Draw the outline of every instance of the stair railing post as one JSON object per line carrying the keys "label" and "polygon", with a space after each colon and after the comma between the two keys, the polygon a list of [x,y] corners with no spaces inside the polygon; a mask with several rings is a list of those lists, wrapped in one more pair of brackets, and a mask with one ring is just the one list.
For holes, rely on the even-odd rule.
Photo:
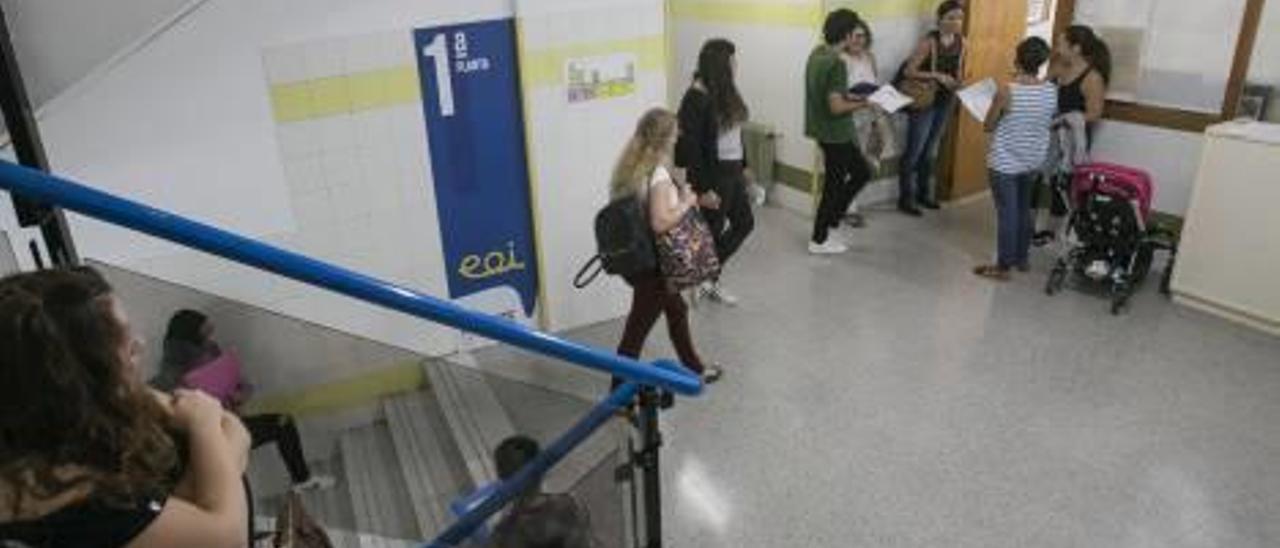
{"label": "stair railing post", "polygon": [[639,426],[641,441],[641,447],[637,457],[642,474],[642,480],[644,520],[644,547],[649,548],[662,548],[662,520],[660,454],[662,439],[658,426],[661,398],[659,390],[652,387],[646,387],[641,390]]}

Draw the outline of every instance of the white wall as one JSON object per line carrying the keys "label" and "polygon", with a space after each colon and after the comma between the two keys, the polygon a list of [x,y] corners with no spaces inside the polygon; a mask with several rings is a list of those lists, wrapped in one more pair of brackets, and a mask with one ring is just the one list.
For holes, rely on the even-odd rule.
{"label": "white wall", "polygon": [[[1201,134],[1171,130],[1105,120],[1098,128],[1094,149],[1095,158],[1120,163],[1148,170],[1153,176],[1156,186],[1155,209],[1180,216],[1185,214],[1199,165],[1204,138]],[[1266,2],[1250,67],[1249,81],[1273,85],[1280,89],[1280,2]],[[1280,122],[1280,102],[1273,100],[1269,117]]]}
{"label": "white wall", "polygon": [[77,0],[0,0],[13,39],[15,51],[33,105],[39,107],[74,84],[123,48],[137,41],[158,25],[193,1],[191,0],[113,0],[108,2]]}
{"label": "white wall", "polygon": [[[672,0],[675,7],[671,28],[674,73],[669,84],[673,104],[677,104],[689,84],[701,45],[707,38],[722,37],[733,41],[738,49],[738,85],[752,112],[753,121],[772,125],[781,135],[778,144],[778,161],[807,171],[815,168],[815,147],[804,135],[804,68],[808,56],[821,39],[821,24],[827,12],[838,7],[849,7],[867,19],[871,27],[880,79],[889,82],[919,39],[931,26],[935,3],[921,0],[793,0],[770,2],[740,0],[706,3],[723,7],[710,13],[679,9],[684,0]],[[775,186],[770,200],[783,207],[806,214],[812,211],[812,198],[787,186]],[[896,194],[896,182],[887,179],[873,182],[860,194],[859,202],[869,203],[892,199]]]}
{"label": "white wall", "polygon": [[[595,214],[608,200],[608,183],[612,167],[642,113],[652,107],[664,105],[667,81],[662,58],[653,66],[637,66],[635,93],[628,96],[569,104],[563,78],[535,83],[525,89],[536,206],[550,329],[563,330],[625,315],[630,291],[614,277],[604,276],[582,291],[572,287],[571,281],[578,268],[596,252],[592,229]],[[654,53],[663,57],[664,9],[662,0],[541,0],[517,2],[526,58],[543,58],[559,73],[566,58],[611,53],[629,54],[652,59]],[[659,50],[646,52],[637,43],[649,44]]]}
{"label": "white wall", "polygon": [[1259,31],[1251,59],[1251,64],[1248,76],[1248,82],[1273,86],[1277,90],[1273,96],[1268,115],[1268,120],[1280,123],[1280,2],[1273,0],[1264,4],[1264,9],[1259,27]]}
{"label": "white wall", "polygon": [[[512,0],[425,3],[414,0],[211,0],[46,115],[41,122],[54,171],[88,183],[433,295],[448,294],[421,100],[292,119],[282,115],[279,91],[289,86],[387,70],[416,69],[412,28],[513,16]],[[565,1],[521,3],[522,59],[540,68],[604,48],[643,47],[646,63],[637,76],[637,92],[627,97],[570,105],[560,75],[533,77],[525,98],[530,134],[530,168],[535,171],[545,302],[540,302],[553,329],[564,329],[614,318],[624,313],[629,292],[615,280],[600,281],[587,290],[574,290],[569,282],[579,266],[594,254],[593,216],[606,199],[608,171],[642,111],[666,102],[663,2],[659,0]],[[431,356],[451,353],[473,342],[448,329],[77,217],[71,227],[83,256],[203,291]],[[279,364],[279,375],[311,375],[307,364]]]}
{"label": "white wall", "polygon": [[1204,140],[1201,134],[1159,128],[1105,120],[1096,129],[1093,151],[1094,159],[1128,165],[1148,171],[1152,176],[1156,187],[1153,207],[1160,211],[1181,216],[1186,212],[1201,156],[1201,148]]}
{"label": "white wall", "polygon": [[[272,112],[269,77],[279,75],[281,66],[265,67],[265,53],[295,46],[306,54],[297,59],[291,75],[301,79],[318,78],[346,70],[346,61],[386,36],[400,36],[401,62],[413,67],[412,28],[511,16],[509,0],[440,3],[409,0],[212,0],[43,119],[41,126],[54,170],[111,191],[134,197],[431,294],[446,295],[421,106],[410,104],[301,122],[302,126],[276,123]],[[73,221],[73,233],[83,255],[219,295],[426,354],[450,353],[460,343],[456,332],[196,253],[150,243],[147,239],[80,219]],[[312,158],[314,170],[300,169],[299,154],[343,151]]]}
{"label": "white wall", "polygon": [[[722,37],[733,41],[738,49],[738,85],[751,110],[754,121],[773,125],[781,134],[778,153],[779,161],[795,167],[811,170],[814,160],[813,145],[804,135],[804,68],[808,55],[820,41],[822,20],[820,16],[811,26],[766,21],[742,22],[719,21],[677,17],[672,23],[675,63],[670,85],[672,99],[677,102],[691,81],[701,44],[709,38]],[[911,16],[877,17],[874,10],[867,16],[874,36],[873,50],[877,57],[881,80],[890,80],[928,26],[929,18],[922,9]],[[813,10],[825,14],[823,2],[815,0],[778,3]],[[859,3],[853,2],[850,7],[859,12]],[[904,4],[919,4],[915,2],[900,2]],[[887,2],[873,2],[878,6]]]}

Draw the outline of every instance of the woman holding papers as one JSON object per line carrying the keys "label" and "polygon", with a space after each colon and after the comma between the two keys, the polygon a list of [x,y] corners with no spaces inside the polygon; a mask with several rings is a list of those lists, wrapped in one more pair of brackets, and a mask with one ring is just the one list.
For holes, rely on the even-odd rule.
{"label": "woman holding papers", "polygon": [[963,3],[952,0],[942,3],[937,10],[938,27],[923,39],[903,67],[902,77],[914,80],[935,82],[937,91],[931,104],[914,107],[910,110],[907,143],[901,158],[899,180],[900,191],[898,209],[908,215],[921,216],[918,206],[933,209],[939,208],[929,184],[933,173],[932,152],[951,110],[955,91],[961,84],[965,40],[962,35],[965,15]]}
{"label": "woman holding papers", "polygon": [[[893,154],[894,130],[887,114],[898,109],[890,102],[891,94],[879,93],[882,88],[878,72],[878,64],[871,49],[872,33],[865,19],[859,19],[847,51],[842,55],[848,67],[850,95],[868,101],[870,108],[854,111],[853,116],[860,149],[874,172],[879,170],[881,160]],[[887,93],[892,87],[884,89]],[[881,105],[883,101],[887,106]]]}
{"label": "woman holding papers", "polygon": [[1011,269],[1027,272],[1030,268],[1029,251],[1033,227],[1030,208],[1030,193],[1036,176],[1044,162],[1050,145],[1050,127],[1056,112],[1059,98],[1057,86],[1038,77],[1040,69],[1048,59],[1050,50],[1048,44],[1038,36],[1023,41],[1016,50],[1016,75],[1013,81],[1000,86],[992,106],[987,113],[984,126],[991,135],[988,156],[992,194],[997,214],[997,251],[995,263],[977,266],[973,272],[980,276],[1001,281],[1009,279]]}

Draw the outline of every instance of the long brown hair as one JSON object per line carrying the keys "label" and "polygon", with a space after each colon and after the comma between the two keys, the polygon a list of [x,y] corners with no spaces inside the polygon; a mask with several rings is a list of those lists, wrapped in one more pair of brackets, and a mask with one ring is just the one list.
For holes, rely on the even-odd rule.
{"label": "long brown hair", "polygon": [[611,197],[615,199],[637,193],[649,179],[668,153],[667,148],[677,130],[677,119],[672,112],[663,108],[653,108],[646,112],[638,122],[634,133],[625,147],[613,171],[610,187]]}
{"label": "long brown hair", "polygon": [[1082,56],[1091,67],[1099,72],[1105,84],[1109,86],[1112,75],[1112,56],[1108,46],[1095,32],[1092,28],[1084,25],[1072,25],[1066,29],[1064,34],[1069,44],[1080,48]]}
{"label": "long brown hair", "polygon": [[20,515],[25,501],[43,502],[77,489],[88,488],[93,499],[114,506],[125,506],[169,488],[177,459],[174,444],[165,427],[165,412],[136,375],[127,353],[132,341],[127,327],[118,317],[109,284],[96,272],[85,267],[15,275],[0,280],[0,484],[15,517]]}
{"label": "long brown hair", "polygon": [[731,61],[736,52],[736,47],[730,40],[716,37],[705,42],[699,54],[695,76],[704,85],[711,100],[712,109],[717,128],[722,132],[749,119],[749,111],[736,86]]}

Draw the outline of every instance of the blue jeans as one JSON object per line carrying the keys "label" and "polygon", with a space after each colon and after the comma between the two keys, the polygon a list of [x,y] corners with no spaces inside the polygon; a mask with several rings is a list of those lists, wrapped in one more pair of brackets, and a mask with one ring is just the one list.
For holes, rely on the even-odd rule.
{"label": "blue jeans", "polygon": [[1034,228],[1031,206],[1031,193],[1037,172],[1029,172],[1014,174],[1007,174],[992,170],[988,173],[997,215],[997,265],[1004,268],[1012,268],[1028,264],[1030,246]]}
{"label": "blue jeans", "polygon": [[914,203],[930,201],[932,194],[930,190],[930,181],[933,175],[933,151],[950,112],[951,100],[940,98],[930,107],[923,110],[909,110],[907,142],[900,160],[899,171],[899,206],[910,206]]}

